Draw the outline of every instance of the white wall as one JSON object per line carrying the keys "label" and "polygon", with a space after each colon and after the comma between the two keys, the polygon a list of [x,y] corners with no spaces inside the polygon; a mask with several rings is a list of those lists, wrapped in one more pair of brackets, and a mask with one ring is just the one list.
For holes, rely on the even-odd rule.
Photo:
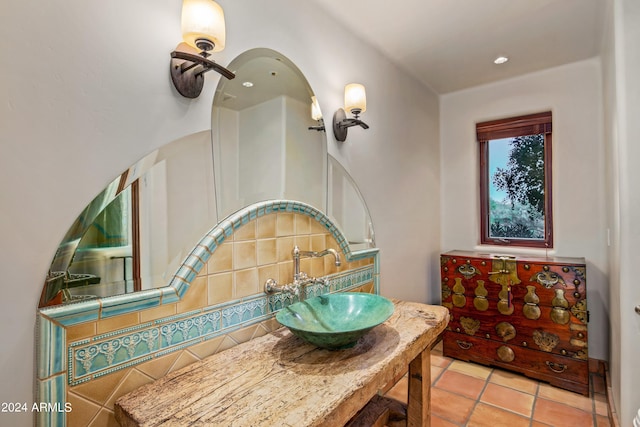
{"label": "white wall", "polygon": [[326,208],[326,193],[327,181],[323,178],[327,176],[325,135],[317,131],[311,131],[307,128],[318,124],[311,119],[309,102],[304,102],[285,96],[284,101],[285,111],[284,156],[284,182],[282,198],[297,200],[305,202],[322,210]]}
{"label": "white wall", "polygon": [[[0,303],[0,402],[31,402],[34,382],[34,319],[43,281],[59,240],[84,206],[116,176],[146,154],[175,139],[210,128],[212,98],[219,76],[210,72],[202,95],[194,101],[179,97],[169,79],[169,54],[180,41],[180,0],[152,0],[93,2],[77,0],[1,2],[0,11],[0,57],[3,77],[0,81],[0,227],[2,299]],[[224,65],[245,50],[257,47],[273,48],[290,58],[304,72],[328,119],[342,103],[344,84],[357,80],[367,86],[369,106],[362,118],[371,125],[371,130],[351,129],[346,143],[338,146],[329,131],[329,151],[342,161],[356,179],[372,213],[382,257],[382,292],[387,295],[421,301],[439,293],[436,255],[439,250],[439,184],[438,101],[436,96],[314,7],[295,0],[220,0],[227,18],[227,49],[214,57]],[[31,426],[32,414],[0,415],[1,425]]]}
{"label": "white wall", "polygon": [[243,109],[238,112],[217,106],[213,114],[215,118],[213,134],[216,160],[216,180],[221,189],[218,193],[220,219],[254,202],[272,199],[291,199],[304,202],[322,210],[326,203],[326,134],[308,131],[308,126],[316,125],[309,115],[309,104],[286,96],[280,96]]}
{"label": "white wall", "polygon": [[212,122],[225,123],[225,126],[218,126],[211,131],[214,162],[215,185],[220,187],[220,191],[216,191],[216,210],[224,217],[242,207],[240,197],[239,163],[240,163],[239,155],[240,151],[239,146],[240,113],[227,108],[215,107]]}
{"label": "white wall", "polygon": [[[553,115],[552,173],[553,199],[554,249],[548,253],[558,256],[579,256],[587,259],[587,297],[591,320],[589,324],[589,357],[608,360],[609,297],[607,280],[606,221],[604,175],[604,155],[600,61],[594,59],[446,95],[441,97],[442,209],[442,250],[479,250],[479,189],[478,154],[475,133],[475,123],[487,120],[551,110]],[[519,250],[503,247],[493,248],[498,253],[523,252],[544,255],[545,251]]]}
{"label": "white wall", "polygon": [[619,415],[620,426],[630,425],[640,407],[640,394],[637,389],[640,382],[640,371],[637,360],[640,353],[640,316],[635,314],[634,307],[640,303],[640,287],[637,282],[638,248],[640,244],[640,188],[640,171],[636,164],[640,154],[638,143],[640,136],[640,126],[638,122],[640,115],[640,53],[637,47],[640,42],[640,4],[634,0],[614,0],[609,2],[611,6],[603,52],[603,69],[604,107],[608,195],[606,202],[608,209],[608,221],[611,231],[610,263],[611,335],[610,373],[615,406]]}
{"label": "white wall", "polygon": [[285,175],[284,162],[286,149],[285,144],[286,121],[284,96],[270,100],[243,110],[239,112],[239,151],[238,155],[239,163],[239,175],[235,178],[239,180],[239,197],[240,205],[236,209],[241,208],[254,201],[265,200],[269,198],[281,198]]}

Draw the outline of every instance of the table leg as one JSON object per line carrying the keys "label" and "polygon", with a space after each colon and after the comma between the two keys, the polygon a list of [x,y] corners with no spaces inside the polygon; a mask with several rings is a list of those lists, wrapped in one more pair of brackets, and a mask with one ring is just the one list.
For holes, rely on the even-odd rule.
{"label": "table leg", "polygon": [[430,389],[431,385],[430,370],[430,349],[427,348],[412,360],[409,366],[409,386],[407,416],[407,427],[430,427]]}

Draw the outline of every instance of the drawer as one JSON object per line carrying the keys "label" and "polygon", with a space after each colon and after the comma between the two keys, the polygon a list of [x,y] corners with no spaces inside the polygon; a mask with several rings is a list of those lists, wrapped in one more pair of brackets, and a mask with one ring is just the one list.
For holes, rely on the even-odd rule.
{"label": "drawer", "polygon": [[523,316],[523,304],[513,304],[513,315],[502,315],[493,307],[486,311],[480,311],[454,307],[450,309],[451,319],[447,329],[456,332],[469,336],[481,337],[505,343],[584,360],[588,358],[588,336],[587,325],[572,315],[567,324],[559,324],[554,322],[551,317],[552,309],[548,307],[539,307],[540,317],[536,320],[529,319]]}
{"label": "drawer", "polygon": [[[562,290],[565,298],[574,302],[586,297],[586,273],[584,265],[559,265],[510,261],[504,270],[501,265],[493,266],[491,261],[470,258],[460,259],[441,256],[441,276],[443,291],[447,289],[452,292],[455,286],[462,287],[464,295],[475,296],[478,290],[488,293],[488,298],[497,298],[498,293],[503,290],[504,286],[510,285],[515,298],[524,297],[530,290],[531,285],[543,305],[552,305],[552,301],[556,294],[556,290]],[[509,271],[509,273],[490,274],[501,271]]]}
{"label": "drawer", "polygon": [[532,283],[536,283],[547,289],[551,288],[578,289],[584,290],[586,283],[586,269],[585,265],[572,265],[518,262],[518,276],[524,281]]}
{"label": "drawer", "polygon": [[[567,306],[574,306],[579,302],[585,300],[585,296],[584,285],[581,289],[573,288],[566,288],[561,285],[559,285],[554,288],[546,288],[535,282],[523,282],[519,284],[510,286],[511,295],[512,301],[524,301],[529,302],[531,298],[537,301],[537,305],[552,306],[564,305],[563,299]],[[509,287],[500,285],[481,278],[467,280],[459,277],[445,277],[441,285],[442,301],[445,302],[452,300],[454,295],[460,295],[472,299],[477,297],[481,298],[485,298],[490,301],[497,301],[504,297],[506,300]]]}
{"label": "drawer", "polygon": [[534,302],[540,300],[533,298],[538,294],[518,298],[512,295],[510,302],[507,294],[503,293],[504,299],[472,296],[453,292],[446,292],[443,288],[442,304],[451,310],[452,315],[462,312],[472,316],[496,316],[513,317],[522,316],[524,321],[530,320],[535,322],[534,326],[542,321],[550,321],[552,325],[565,325],[571,322],[587,324],[588,320],[587,303],[586,299],[577,300],[565,297],[561,290],[555,290],[559,293],[552,300],[550,305]]}
{"label": "drawer", "polygon": [[588,362],[552,354],[532,349],[515,346],[504,343],[477,337],[473,337],[449,331],[445,331],[443,338],[443,352],[444,356],[490,365],[521,373],[532,378],[548,382],[553,385],[587,395],[589,391]]}

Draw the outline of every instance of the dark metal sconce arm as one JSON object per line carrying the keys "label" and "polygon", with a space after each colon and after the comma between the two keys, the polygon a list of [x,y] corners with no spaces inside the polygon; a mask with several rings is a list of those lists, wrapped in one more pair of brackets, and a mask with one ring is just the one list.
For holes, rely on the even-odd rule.
{"label": "dark metal sconce arm", "polygon": [[310,126],[309,125],[308,130],[325,131],[325,126],[324,121],[322,118],[318,120],[318,125],[316,126]]}
{"label": "dark metal sconce arm", "polygon": [[176,49],[171,53],[170,72],[172,80],[177,91],[183,96],[190,98],[197,98],[200,94],[204,85],[204,73],[214,70],[228,79],[235,79],[235,74],[226,68],[207,58],[208,54],[206,51],[198,52],[185,43],[180,43]]}
{"label": "dark metal sconce arm", "polygon": [[343,142],[346,140],[348,128],[355,126],[359,126],[365,129],[369,129],[369,126],[357,117],[353,118],[347,118],[344,110],[341,108],[335,112],[333,119],[333,129],[336,140]]}
{"label": "dark metal sconce arm", "polygon": [[211,70],[215,70],[216,71],[228,79],[235,79],[235,74],[226,68],[200,55],[176,50],[176,51],[171,52],[171,58],[186,60],[180,66],[180,71],[183,73],[197,66],[201,66],[201,68],[193,71],[196,76]]}
{"label": "dark metal sconce arm", "polygon": [[355,126],[360,126],[364,129],[368,129],[370,127],[360,119],[350,118],[345,118],[340,123],[339,121],[338,126],[345,128],[347,128]]}

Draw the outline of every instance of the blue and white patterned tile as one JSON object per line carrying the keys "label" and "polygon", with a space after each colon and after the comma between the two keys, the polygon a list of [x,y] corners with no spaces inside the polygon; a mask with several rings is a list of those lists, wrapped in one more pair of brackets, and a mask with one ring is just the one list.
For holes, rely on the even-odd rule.
{"label": "blue and white patterned tile", "polygon": [[184,296],[190,287],[190,284],[176,277],[175,276],[173,282],[172,280],[172,285],[175,289],[176,293],[181,300],[183,296]]}
{"label": "blue and white patterned tile", "polygon": [[164,349],[170,347],[182,344],[220,330],[220,320],[221,316],[220,311],[212,311],[196,316],[164,324],[160,328],[160,332],[161,338],[160,343],[160,347]]}
{"label": "blue and white patterned tile", "polygon": [[190,345],[201,338],[219,332],[221,328],[221,315],[219,310],[185,317],[181,316],[174,316],[169,320],[163,319],[159,321],[153,322],[156,326],[122,335],[114,336],[109,334],[108,339],[98,342],[92,342],[85,340],[70,344],[69,349],[70,383],[74,384],[81,380],[89,375],[97,376],[107,370],[111,372],[143,362],[161,351],[165,353],[171,349]]}
{"label": "blue and white patterned tile", "polygon": [[206,261],[209,258],[208,253],[202,246],[198,246],[198,252],[194,251],[189,256],[185,262],[197,274],[195,275],[199,274],[201,270],[204,266]]}
{"label": "blue and white patterned tile", "polygon": [[183,264],[178,270],[175,275],[178,278],[182,280],[187,283],[191,283],[198,273],[196,271],[190,263],[193,262],[193,258],[188,257]]}
{"label": "blue and white patterned tile", "polygon": [[228,219],[224,221],[218,226],[223,230],[223,231],[225,238],[231,237],[232,236],[234,231],[232,219]]}
{"label": "blue and white patterned tile", "polygon": [[139,310],[151,308],[161,305],[160,304],[162,292],[158,289],[149,290],[130,294],[119,295],[101,299],[102,301],[101,318],[107,318],[124,314]]}
{"label": "blue and white patterned tile", "polygon": [[171,285],[172,286],[165,287],[160,289],[161,295],[161,301],[163,305],[175,302],[179,302],[180,298],[177,292],[176,288]]}
{"label": "blue and white patterned tile", "polygon": [[[214,253],[216,246],[217,248],[215,237],[209,232],[199,243],[199,247],[202,247],[205,251],[209,253],[207,260],[213,251]],[[206,254],[202,254],[203,257]],[[204,258],[203,261],[206,261]]]}
{"label": "blue and white patterned tile", "polygon": [[288,293],[278,293],[274,294],[270,294],[268,297],[268,308],[270,313],[274,313],[289,305],[299,301],[297,297]]}
{"label": "blue and white patterned tile", "polygon": [[160,334],[158,328],[150,328],[144,330],[116,337],[88,345],[82,342],[71,344],[69,348],[69,363],[72,373],[69,379],[76,381],[88,375],[114,368],[136,359],[147,356],[157,350]]}
{"label": "blue and white patterned tile", "polygon": [[40,313],[53,320],[65,326],[69,326],[98,319],[101,305],[99,300],[91,300],[78,303],[74,303],[48,308],[44,308],[40,310]]}
{"label": "blue and white patterned tile", "polygon": [[267,300],[265,296],[239,303],[222,309],[222,328],[229,328],[265,315],[267,312]]}
{"label": "blue and white patterned tile", "polygon": [[[37,342],[40,350],[37,357],[38,378],[42,379],[47,378],[57,373],[64,373],[66,367],[65,363],[64,350],[66,343],[66,336],[65,329],[41,315],[37,316],[36,332]],[[48,354],[48,358],[43,356]]]}
{"label": "blue and white patterned tile", "polygon": [[[66,426],[66,411],[74,409],[66,407],[65,384],[65,375],[61,374],[46,379],[37,381],[36,390],[36,397],[37,401],[33,404],[40,406],[41,403],[47,406],[43,410],[31,411],[36,413],[36,422],[38,426],[57,427],[62,427]],[[33,405],[32,407],[28,409],[33,409]]]}

